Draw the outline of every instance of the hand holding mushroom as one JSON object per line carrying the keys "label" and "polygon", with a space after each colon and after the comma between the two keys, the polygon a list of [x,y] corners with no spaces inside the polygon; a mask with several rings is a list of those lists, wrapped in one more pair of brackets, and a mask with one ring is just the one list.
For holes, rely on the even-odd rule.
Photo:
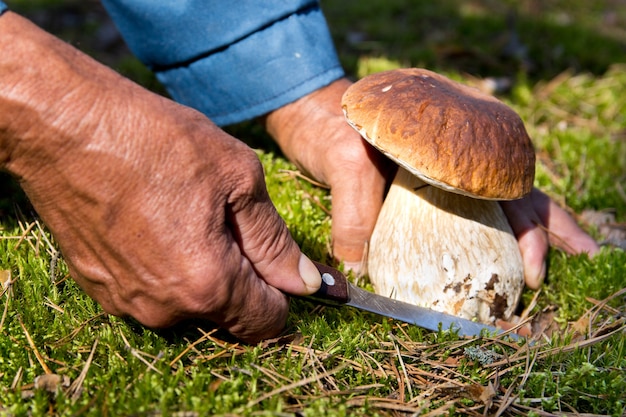
{"label": "hand holding mushroom", "polygon": [[[343,96],[342,105],[348,122],[370,143],[400,166],[383,205],[370,241],[368,271],[377,292],[405,301],[488,323],[510,318],[516,307],[524,284],[524,266],[520,250],[533,251],[522,245],[518,248],[516,237],[498,201],[526,198],[520,202],[505,205],[508,214],[520,216],[512,221],[522,243],[534,220],[532,214],[522,215],[519,208],[530,208],[545,195],[532,191],[535,157],[533,147],[520,118],[509,108],[495,98],[426,70],[406,69],[380,73],[367,77],[350,87]],[[586,235],[571,221],[561,224],[575,236]],[[597,250],[596,243],[582,237],[582,249]],[[549,212],[538,220],[545,224],[550,216]],[[532,283],[539,282],[536,275],[526,278]],[[545,250],[539,254],[545,258]]]}

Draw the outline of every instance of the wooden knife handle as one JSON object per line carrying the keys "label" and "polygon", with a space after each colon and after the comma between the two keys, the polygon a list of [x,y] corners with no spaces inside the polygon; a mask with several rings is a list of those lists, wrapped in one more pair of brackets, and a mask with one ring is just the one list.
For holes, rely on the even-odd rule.
{"label": "wooden knife handle", "polygon": [[347,303],[350,300],[347,279],[343,273],[331,267],[314,261],[314,263],[322,276],[322,283],[320,289],[311,296],[315,298],[336,302],[343,304]]}

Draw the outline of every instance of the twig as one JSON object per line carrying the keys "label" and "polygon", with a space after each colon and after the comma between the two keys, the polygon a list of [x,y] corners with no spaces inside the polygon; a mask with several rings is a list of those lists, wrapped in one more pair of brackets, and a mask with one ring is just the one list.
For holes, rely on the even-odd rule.
{"label": "twig", "polygon": [[[377,408],[383,410],[389,410],[398,412],[409,413],[413,416],[423,415],[421,414],[430,404],[430,402],[416,406],[398,400],[387,398],[373,398],[369,396],[360,396],[348,400],[347,404],[351,406],[362,406],[366,404],[370,407]],[[445,409],[439,408],[438,411],[443,412],[438,415],[445,415],[444,411],[452,406],[452,404],[444,405]],[[397,415],[395,413],[391,415]]]}
{"label": "twig", "polygon": [[[120,334],[124,342],[125,346],[131,353],[134,356],[146,365],[149,369],[154,371],[161,375],[163,373],[156,368],[155,368],[153,363],[148,362],[139,352],[141,352],[131,346],[125,337],[123,333],[120,330]],[[155,361],[159,359],[158,355],[155,359]]]}
{"label": "twig", "polygon": [[58,256],[58,252],[59,252],[56,248],[48,238],[46,233],[43,227],[39,221],[40,220],[36,220],[35,222],[38,229],[40,233],[41,240],[43,240],[47,245],[49,250],[48,253],[53,256]]}
{"label": "twig", "polygon": [[413,396],[411,382],[407,372],[405,364],[402,358],[402,355],[399,349],[399,347],[394,340],[394,344],[397,356],[406,381],[406,385],[409,393],[410,399],[413,400]]}
{"label": "twig", "polygon": [[[533,346],[531,349],[537,351],[537,359],[541,359],[556,353],[564,353],[594,345],[626,329],[626,324],[623,320],[618,323],[609,331],[603,334],[584,340],[575,342],[565,346],[552,348],[540,352],[542,345],[538,344]],[[486,366],[492,367],[496,367],[504,365],[508,363],[514,363],[526,359],[524,358],[514,355],[506,360],[492,363]]]}
{"label": "twig", "polygon": [[299,178],[304,180],[318,187],[325,189],[329,189],[331,188],[324,184],[314,180],[310,177],[306,176],[299,171],[289,170],[285,169],[281,169],[277,171],[280,173],[286,174],[289,176],[293,178]]}
{"label": "twig", "polygon": [[[318,355],[309,355],[310,360],[313,364],[312,369],[315,369],[316,364],[323,372],[324,375],[327,371],[324,365],[320,359]],[[334,380],[327,380],[328,383],[333,386],[334,390],[339,390]],[[360,365],[353,362],[346,361],[346,364],[351,364],[353,368],[360,368]],[[323,389],[323,384],[321,381],[321,376],[318,381],[320,389]],[[332,356],[328,352],[324,352],[324,357]]]}
{"label": "twig", "polygon": [[526,358],[526,371],[522,378],[522,380],[520,384],[520,388],[524,387],[533,367],[536,362],[537,358],[538,355],[532,355],[532,360],[530,359],[531,357],[531,349],[529,349],[529,345],[525,345],[527,353]]}
{"label": "twig", "polygon": [[348,366],[348,362],[345,362],[340,365],[322,374],[310,377],[278,388],[270,392],[265,394],[254,400],[249,401],[245,408],[249,408],[266,400],[276,395],[293,389],[299,387],[307,385],[318,380],[326,378],[335,374],[339,372]]}
{"label": "twig", "polygon": [[263,374],[273,382],[273,387],[281,382],[285,382],[286,377],[285,377],[277,372],[266,368],[253,363],[252,362],[251,366],[256,369]]}
{"label": "twig", "polygon": [[23,374],[23,367],[20,366],[14,377],[10,388],[11,390],[15,390],[18,385],[19,384]]}
{"label": "twig", "polygon": [[547,234],[551,238],[553,238],[555,243],[560,245],[565,250],[570,254],[573,254],[577,251],[573,247],[560,236],[551,231],[550,229],[539,223],[533,222],[536,226]]}
{"label": "twig", "polygon": [[44,297],[45,301],[43,304],[63,314],[64,314],[65,311],[59,306],[55,304],[51,301],[49,297]]}
{"label": "twig", "polygon": [[541,294],[542,290],[540,287],[538,290],[534,292],[533,297],[528,306],[525,308],[520,316],[520,321],[523,321],[530,317],[530,312],[534,309],[538,302],[539,295]]}
{"label": "twig", "polygon": [[21,221],[18,222],[21,230],[22,228],[22,233],[19,238],[18,242],[14,245],[14,250],[17,250],[21,244],[26,238],[26,237],[30,232],[35,225],[35,223],[33,222],[29,224],[27,228],[24,228],[24,227]]}
{"label": "twig", "polygon": [[[324,206],[317,196],[313,195],[304,189],[302,187],[297,181],[295,183],[299,190],[303,193],[305,198],[309,199],[311,201],[323,211],[326,215],[331,216],[330,210]],[[315,181],[305,176],[297,171],[283,170],[278,171],[284,173],[294,178],[300,178],[314,185],[326,189],[330,188],[321,183]]]}
{"label": "twig", "polygon": [[22,317],[18,317],[18,321],[23,330],[28,342],[32,349],[39,363],[46,374],[52,374],[52,372],[45,362],[42,355],[40,353],[34,343],[21,318]]}
{"label": "twig", "polygon": [[89,369],[92,362],[95,351],[98,344],[99,339],[97,338],[95,340],[88,358],[81,372],[77,378],[73,381],[68,390],[68,393],[73,400],[78,399],[82,390],[81,388]]}
{"label": "twig", "polygon": [[322,395],[316,396],[295,396],[298,398],[303,398],[301,399],[309,398],[309,399],[313,398],[317,399],[322,398],[333,396],[339,396],[350,395],[356,393],[360,391],[367,391],[373,389],[386,387],[386,384],[376,383],[366,385],[356,386],[349,389],[334,391],[328,391]]}
{"label": "twig", "polygon": [[7,295],[7,299],[5,303],[3,313],[0,319],[0,331],[2,331],[8,312],[9,307],[11,303],[12,285],[15,281],[11,279],[10,274],[9,270],[9,278],[1,284],[3,289],[0,297]]}
{"label": "twig", "polygon": [[177,362],[184,356],[194,347],[198,344],[210,338],[210,337],[213,333],[217,331],[217,329],[213,329],[213,330],[207,333],[203,333],[203,335],[198,339],[194,342],[190,344],[178,355],[171,361],[170,360],[169,367],[173,367],[176,362]]}
{"label": "twig", "polygon": [[513,391],[518,388],[513,384],[511,384],[505,393],[503,399],[502,397],[501,403],[498,409],[494,415],[494,417],[498,417],[502,415],[510,406],[514,402],[519,398],[518,395],[512,395]]}
{"label": "twig", "polygon": [[359,348],[358,352],[364,359],[364,361],[368,367],[369,368],[369,372],[373,375],[377,374],[376,373],[368,361],[368,360],[374,362],[377,368],[378,373],[381,375],[386,375],[382,365],[381,365],[379,361],[378,361],[369,354],[360,349]]}
{"label": "twig", "polygon": [[83,322],[72,330],[69,334],[56,341],[52,346],[57,348],[67,343],[75,337],[91,322],[105,315],[108,314],[103,312],[91,317]]}

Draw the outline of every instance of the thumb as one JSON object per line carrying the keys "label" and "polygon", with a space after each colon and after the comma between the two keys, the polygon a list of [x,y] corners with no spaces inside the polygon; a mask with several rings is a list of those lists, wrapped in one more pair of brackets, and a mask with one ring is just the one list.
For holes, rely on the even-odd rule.
{"label": "thumb", "polygon": [[289,294],[296,295],[308,295],[317,291],[321,284],[321,275],[310,259],[303,254],[291,236],[284,222],[271,202],[264,186],[262,192],[258,192],[258,197],[234,210],[230,214],[230,221],[243,255],[249,260],[257,274],[269,285]]}
{"label": "thumb", "polygon": [[334,257],[344,262],[346,267],[358,273],[365,273],[365,267],[363,263],[366,259],[368,244],[383,202],[386,180],[379,169],[368,171],[367,175],[357,175],[347,176],[332,186],[331,190],[332,202],[332,231],[333,253]]}
{"label": "thumb", "polygon": [[530,195],[533,205],[535,211],[548,231],[548,238],[551,244],[563,250],[569,254],[587,253],[590,257],[599,251],[599,247],[596,241],[581,229],[567,211],[562,208],[548,196],[535,188]]}

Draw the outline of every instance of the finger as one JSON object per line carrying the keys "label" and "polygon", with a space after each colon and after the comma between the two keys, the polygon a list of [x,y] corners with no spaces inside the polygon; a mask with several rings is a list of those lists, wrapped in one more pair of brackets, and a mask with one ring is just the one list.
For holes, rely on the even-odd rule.
{"label": "finger", "polygon": [[318,290],[321,284],[321,277],[319,272],[310,260],[302,253],[290,234],[284,222],[280,217],[271,202],[265,188],[262,175],[262,171],[259,164],[259,182],[251,198],[247,198],[243,203],[233,205],[229,214],[229,221],[234,231],[243,255],[249,260],[257,274],[268,284],[284,292],[295,295],[306,295],[311,294]]}
{"label": "finger", "polygon": [[517,239],[524,266],[524,273],[526,285],[530,288],[535,289],[539,288],[545,277],[546,273],[546,258],[548,253],[549,245],[548,238],[540,226],[541,220],[534,211],[533,203],[530,197],[526,197],[521,200],[502,202],[501,205],[507,217],[513,231]]}
{"label": "finger", "polygon": [[[344,175],[341,180],[332,185],[331,191],[332,201],[332,231],[333,255],[344,262],[345,266],[358,272],[364,272],[362,263],[366,258],[367,245],[370,238],[383,202],[386,181],[384,173],[384,167],[377,167],[373,170],[370,164],[369,169],[359,172],[355,166],[352,175]],[[370,158],[374,159],[379,156],[371,153]],[[347,166],[345,172],[349,172],[351,167]],[[375,152],[373,149],[367,152]]]}
{"label": "finger", "polygon": [[[241,274],[236,278],[239,282],[231,297],[230,301],[225,305],[226,314],[218,320],[218,324],[233,335],[248,343],[256,343],[261,340],[273,337],[281,332],[287,320],[289,305],[288,297],[278,289],[270,285],[258,276],[251,262],[240,254],[236,254],[241,262]],[[240,248],[236,247],[234,252],[238,252]]]}
{"label": "finger", "polygon": [[542,223],[546,227],[550,244],[570,254],[588,253],[591,256],[599,251],[599,245],[593,238],[582,230],[568,213],[551,199],[544,193],[534,188],[531,194],[532,205]]}
{"label": "finger", "polygon": [[247,342],[254,342],[277,335],[283,328],[287,319],[289,304],[287,294],[306,295],[317,291],[321,284],[321,277],[316,267],[299,249],[266,194],[261,193],[259,199],[231,210],[228,217],[236,242],[233,252],[237,254],[242,265],[241,272],[237,278],[239,282],[227,306],[230,319],[221,320],[220,325],[234,335]]}

